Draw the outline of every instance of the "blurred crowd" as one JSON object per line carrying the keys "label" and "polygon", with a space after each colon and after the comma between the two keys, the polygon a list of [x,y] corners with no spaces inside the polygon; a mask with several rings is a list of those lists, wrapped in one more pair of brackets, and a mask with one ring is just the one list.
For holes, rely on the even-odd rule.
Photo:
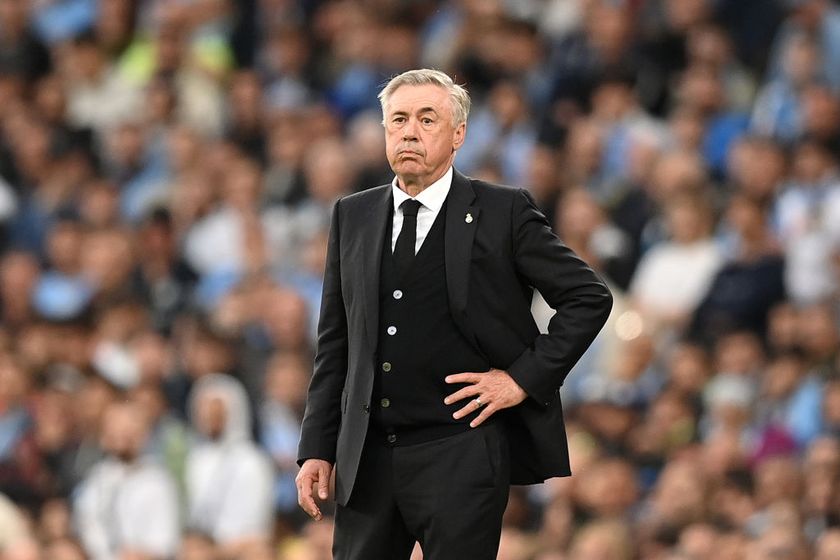
{"label": "blurred crowd", "polygon": [[[311,522],[297,507],[294,483],[298,431],[312,363],[330,209],[337,197],[390,181],[376,94],[388,76],[415,67],[440,67],[468,88],[474,101],[466,141],[455,163],[467,175],[529,188],[562,239],[603,275],[617,297],[613,315],[563,387],[574,477],[512,491],[499,556],[503,560],[831,560],[840,553],[840,2],[818,0],[0,0],[0,556],[12,560],[276,559],[328,560],[331,546],[331,521]],[[548,312],[536,298],[533,313],[542,322]]]}

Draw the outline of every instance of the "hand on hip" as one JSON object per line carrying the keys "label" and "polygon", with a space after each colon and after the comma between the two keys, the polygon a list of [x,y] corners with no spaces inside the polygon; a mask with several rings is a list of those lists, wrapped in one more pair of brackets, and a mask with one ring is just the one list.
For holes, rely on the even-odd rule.
{"label": "hand on hip", "polygon": [[444,403],[448,405],[469,398],[469,402],[453,414],[454,418],[459,419],[481,408],[480,414],[469,424],[474,429],[497,411],[512,407],[522,402],[527,397],[526,393],[505,370],[493,369],[487,372],[468,372],[455,374],[447,376],[445,380],[449,384],[462,383],[468,383],[469,385],[446,397]]}

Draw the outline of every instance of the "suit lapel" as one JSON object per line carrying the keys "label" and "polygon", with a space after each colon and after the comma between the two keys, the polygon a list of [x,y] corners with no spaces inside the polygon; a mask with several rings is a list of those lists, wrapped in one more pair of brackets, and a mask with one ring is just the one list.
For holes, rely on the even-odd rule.
{"label": "suit lapel", "polygon": [[359,239],[361,251],[361,264],[360,275],[364,288],[365,329],[368,335],[368,340],[375,345],[379,316],[379,292],[381,259],[387,222],[391,215],[390,210],[392,203],[391,187],[389,185],[377,194],[373,202],[368,208],[359,229]]}
{"label": "suit lapel", "polygon": [[480,212],[479,208],[471,206],[476,196],[469,179],[455,170],[446,208],[445,253],[446,280],[450,307],[453,317],[462,330],[468,331],[465,318],[469,282],[470,260],[473,242]]}
{"label": "suit lapel", "polygon": [[[447,197],[445,232],[445,261],[446,281],[450,307],[455,322],[467,336],[474,340],[474,335],[468,325],[465,314],[468,294],[471,252],[481,209],[473,205],[475,194],[468,178],[455,170],[451,189]],[[359,230],[362,266],[360,270],[364,289],[365,328],[370,342],[376,344],[379,318],[379,294],[381,258],[387,222],[391,215],[392,195],[390,186],[378,193],[362,218]]]}

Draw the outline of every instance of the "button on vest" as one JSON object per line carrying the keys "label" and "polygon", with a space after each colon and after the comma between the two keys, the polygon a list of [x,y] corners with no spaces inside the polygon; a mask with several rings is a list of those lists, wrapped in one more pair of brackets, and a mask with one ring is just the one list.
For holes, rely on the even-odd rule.
{"label": "button on vest", "polygon": [[[406,268],[401,271],[397,263],[397,251],[391,252],[391,223],[387,228],[381,259],[379,331],[373,401],[380,405],[371,408],[372,424],[386,434],[398,434],[417,429],[462,424],[466,430],[472,416],[459,420],[452,419],[452,414],[464,404],[444,405],[443,399],[461,386],[445,384],[444,378],[452,373],[488,371],[489,361],[463,336],[450,315],[445,269],[445,224],[446,204],[444,204],[423,244]],[[391,444],[398,445],[402,438],[398,436]]]}

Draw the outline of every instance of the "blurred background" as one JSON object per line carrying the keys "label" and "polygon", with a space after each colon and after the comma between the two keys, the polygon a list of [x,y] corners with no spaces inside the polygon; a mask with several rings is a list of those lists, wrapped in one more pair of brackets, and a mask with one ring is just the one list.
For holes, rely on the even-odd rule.
{"label": "blurred background", "polygon": [[617,296],[610,321],[563,386],[574,477],[512,491],[499,557],[503,560],[740,560],[840,558],[840,333],[840,3],[819,0],[0,0],[0,556],[12,560],[274,559],[329,560],[331,522],[312,523],[296,508],[296,444],[312,361],[330,208],[340,196],[390,181],[376,95],[388,76],[422,65],[446,70],[469,89],[474,104],[456,166],[467,175],[529,188],[562,239],[601,273]]}

